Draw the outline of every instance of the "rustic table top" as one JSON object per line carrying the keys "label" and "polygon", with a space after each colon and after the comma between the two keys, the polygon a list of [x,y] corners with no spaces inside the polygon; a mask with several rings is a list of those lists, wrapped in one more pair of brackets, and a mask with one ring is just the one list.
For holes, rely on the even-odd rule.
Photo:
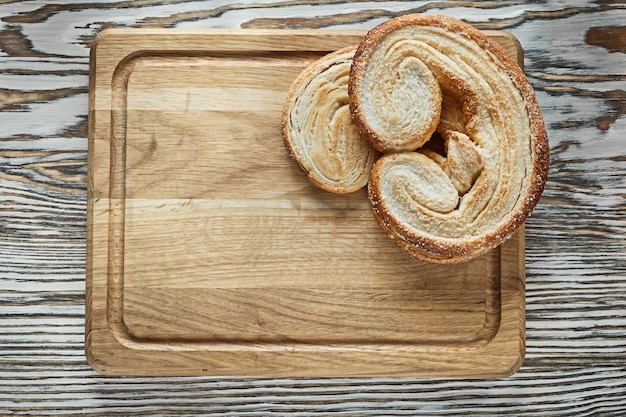
{"label": "rustic table top", "polygon": [[[0,415],[177,415],[181,414],[244,415],[288,414],[411,415],[621,415],[626,413],[626,93],[626,4],[617,1],[471,2],[212,1],[72,2],[23,2],[1,1],[0,7]],[[544,112],[551,148],[551,167],[545,193],[526,226],[526,358],[519,372],[508,378],[479,380],[408,378],[328,378],[102,377],[88,366],[84,353],[89,47],[94,36],[107,27],[368,29],[390,17],[411,12],[441,13],[469,21],[481,29],[508,30],[520,40],[525,52],[524,66]]]}

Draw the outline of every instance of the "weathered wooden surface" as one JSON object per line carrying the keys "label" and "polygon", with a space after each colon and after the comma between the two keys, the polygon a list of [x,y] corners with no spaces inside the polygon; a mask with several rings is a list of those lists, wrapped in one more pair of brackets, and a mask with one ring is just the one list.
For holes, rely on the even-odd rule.
{"label": "weathered wooden surface", "polygon": [[[622,2],[381,2],[359,3],[323,2],[100,2],[9,2],[0,2],[0,317],[0,414],[62,415],[195,414],[284,414],[433,415],[473,413],[480,415],[620,415],[626,413],[626,163],[624,138],[626,134],[626,46],[624,42],[626,7]],[[84,319],[88,45],[93,36],[105,27],[276,27],[366,29],[389,17],[410,11],[440,12],[468,20],[481,28],[512,31],[525,48],[525,68],[544,110],[552,151],[550,178],[543,198],[527,224],[527,356],[522,369],[511,378],[482,381],[402,378],[330,379],[102,378],[90,369],[84,357]]]}

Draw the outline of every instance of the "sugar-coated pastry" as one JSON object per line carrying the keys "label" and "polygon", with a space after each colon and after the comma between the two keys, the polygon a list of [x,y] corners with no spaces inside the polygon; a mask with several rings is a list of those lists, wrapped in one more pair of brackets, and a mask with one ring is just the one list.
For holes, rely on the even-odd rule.
{"label": "sugar-coated pastry", "polygon": [[[382,228],[397,245],[416,258],[437,263],[453,263],[467,261],[484,254],[510,237],[526,220],[541,196],[547,177],[549,158],[548,141],[542,115],[533,90],[520,68],[499,45],[470,25],[452,18],[426,14],[412,14],[389,20],[368,32],[354,56],[349,89],[353,115],[356,123],[370,142],[387,153],[374,164],[369,184],[369,196],[375,217]],[[437,113],[436,106],[440,108],[436,130],[446,145],[441,153],[426,148],[410,151],[401,146],[389,147],[380,143],[401,143],[389,133],[406,127],[411,137],[416,119],[428,137],[414,142],[428,141],[432,132],[431,115]],[[442,95],[430,99],[432,78],[436,79]],[[396,112],[395,126],[391,127],[391,111]],[[407,73],[399,75],[398,68]]]}
{"label": "sugar-coated pastry", "polygon": [[394,152],[415,150],[423,145],[428,140],[438,125],[441,111],[442,93],[438,81],[432,71],[424,61],[414,56],[413,50],[416,46],[409,43],[399,43],[388,45],[390,49],[376,48],[363,48],[364,42],[358,52],[358,60],[354,61],[351,75],[350,90],[352,112],[356,124],[373,146],[382,152]]}
{"label": "sugar-coated pastry", "polygon": [[296,79],[289,90],[282,118],[282,132],[284,141],[290,153],[313,184],[326,191],[343,194],[353,192],[362,188],[367,184],[372,166],[378,154],[361,136],[350,115],[348,91],[349,72],[356,47],[348,47],[327,55],[308,66]]}

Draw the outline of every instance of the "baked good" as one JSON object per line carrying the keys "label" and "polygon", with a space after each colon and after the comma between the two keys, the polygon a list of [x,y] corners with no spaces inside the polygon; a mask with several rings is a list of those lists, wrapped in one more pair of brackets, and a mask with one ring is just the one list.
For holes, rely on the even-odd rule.
{"label": "baked good", "polygon": [[299,74],[288,92],[282,118],[282,133],[284,141],[291,155],[312,183],[323,190],[341,194],[353,192],[362,188],[367,184],[372,165],[379,154],[361,136],[350,115],[348,91],[348,79],[356,46],[342,49],[327,55],[314,62]]}
{"label": "baked good", "polygon": [[408,43],[404,45],[390,45],[390,50],[362,47],[358,51],[359,59],[353,63],[350,83],[351,109],[355,122],[370,143],[381,152],[411,151],[421,147],[430,137],[439,123],[442,98],[442,93],[437,79],[427,64],[413,53],[414,45]]}
{"label": "baked good", "polygon": [[[370,119],[372,115],[385,114],[380,108],[386,101],[373,98],[376,91],[381,91],[392,100],[399,98],[405,102],[391,105],[393,109],[409,109],[414,106],[430,114],[437,112],[424,104],[430,91],[430,75],[419,86],[429,86],[411,94],[394,94],[394,75],[383,76],[383,72],[399,68],[421,74],[425,64],[441,89],[441,110],[436,130],[445,143],[444,152],[436,152],[426,146],[415,151],[394,151],[381,157],[374,165],[369,184],[369,196],[375,218],[395,243],[415,258],[438,263],[453,263],[467,261],[485,253],[510,237],[528,217],[541,196],[547,176],[549,160],[548,141],[541,112],[532,87],[519,67],[499,45],[470,25],[452,18],[426,14],[412,14],[389,20],[368,32],[354,56],[350,77],[349,92],[354,119],[364,135],[375,145],[387,132]],[[399,119],[398,124],[409,126],[412,121]],[[408,117],[419,112],[415,110],[401,115]],[[438,103],[440,98],[434,97],[432,103]]]}

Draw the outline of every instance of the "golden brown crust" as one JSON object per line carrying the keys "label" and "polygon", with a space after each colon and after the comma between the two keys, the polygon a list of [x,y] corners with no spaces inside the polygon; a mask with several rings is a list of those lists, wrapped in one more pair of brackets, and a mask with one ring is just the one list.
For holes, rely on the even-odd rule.
{"label": "golden brown crust", "polygon": [[[369,186],[369,196],[376,220],[394,242],[413,257],[435,263],[455,263],[470,260],[485,253],[510,237],[524,222],[538,202],[546,182],[549,162],[549,146],[542,115],[533,90],[520,68],[499,45],[468,24],[443,16],[419,14],[402,16],[379,25],[367,34],[356,53],[352,67],[350,84],[351,104],[355,121],[366,136],[372,135],[371,126],[362,122],[358,92],[377,48],[401,43],[429,65],[442,87],[444,104],[438,129],[444,138],[457,141],[455,150],[458,160],[441,162],[439,158],[425,160],[427,152],[409,152],[381,157],[372,169]],[[456,208],[450,209],[456,194],[459,200]]]}
{"label": "golden brown crust", "polygon": [[282,117],[282,133],[285,145],[311,183],[324,190],[340,194],[351,193],[364,187],[367,183],[372,166],[378,154],[361,136],[350,115],[347,90],[349,71],[356,46],[344,48],[326,55],[313,63],[301,72],[292,85],[288,93]]}

